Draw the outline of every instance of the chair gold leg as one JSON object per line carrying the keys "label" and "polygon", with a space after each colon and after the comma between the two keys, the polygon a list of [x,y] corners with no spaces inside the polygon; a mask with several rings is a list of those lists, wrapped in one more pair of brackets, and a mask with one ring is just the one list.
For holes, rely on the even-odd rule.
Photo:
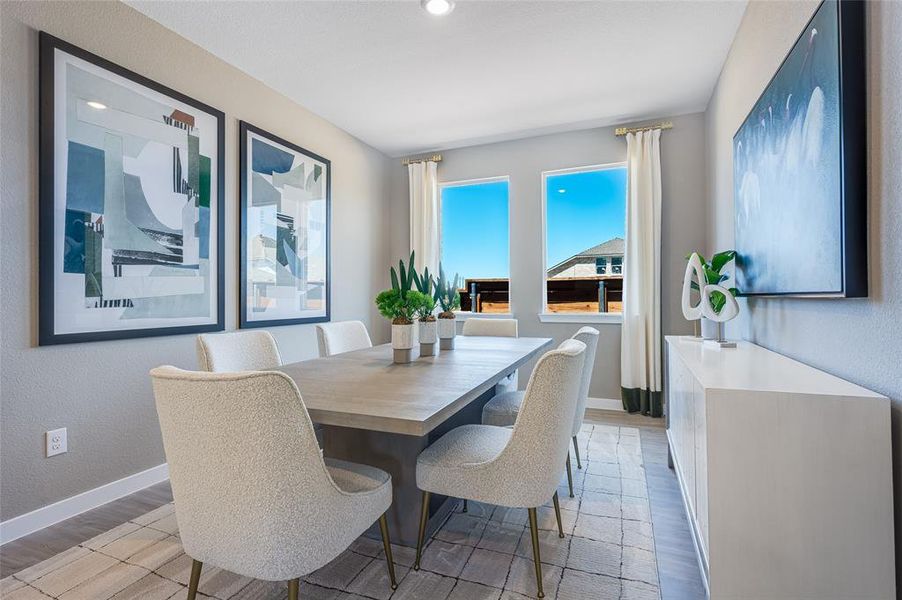
{"label": "chair gold leg", "polygon": [[203,564],[201,561],[193,560],[188,589],[187,600],[195,600],[198,589],[199,581]]}
{"label": "chair gold leg", "polygon": [[528,511],[531,536],[534,559],[535,569],[538,591],[537,598],[544,598],[544,595],[540,555],[537,520],[536,509],[531,507]]}
{"label": "chair gold leg", "polygon": [[428,516],[430,493],[423,490],[422,499],[421,514],[415,561],[413,570],[418,571],[420,567],[420,560],[423,547]]}
{"label": "chair gold leg", "polygon": [[288,584],[288,600],[298,600],[299,596],[299,579],[296,578],[289,581]]}
{"label": "chair gold leg", "polygon": [[553,502],[555,510],[557,523],[559,531],[559,537],[564,539],[564,535],[562,525],[562,521],[559,500],[558,492],[556,490],[553,497]]}
{"label": "chair gold leg", "polygon": [[573,436],[572,440],[578,469],[582,469],[580,456],[577,438],[577,436]]}
{"label": "chair gold leg", "polygon": [[568,479],[569,493],[569,498],[574,498],[573,485],[571,465],[571,461],[569,451],[568,453],[566,463],[566,470]]}
{"label": "chair gold leg", "polygon": [[392,591],[397,589],[397,584],[394,567],[387,521],[386,514],[383,514],[379,519],[379,525],[383,543]]}
{"label": "chair gold leg", "polygon": [[467,513],[468,511],[468,501],[469,500],[465,499],[463,501],[463,506],[462,511],[463,513]]}

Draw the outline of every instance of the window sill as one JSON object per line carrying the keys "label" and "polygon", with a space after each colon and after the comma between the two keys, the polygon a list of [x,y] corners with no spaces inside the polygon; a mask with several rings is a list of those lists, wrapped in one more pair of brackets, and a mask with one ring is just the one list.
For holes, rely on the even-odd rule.
{"label": "window sill", "polygon": [[513,318],[513,313],[475,313],[467,311],[460,311],[455,313],[456,317],[456,321],[465,321],[471,318],[502,319],[509,319]]}
{"label": "window sill", "polygon": [[541,313],[537,316],[542,323],[573,323],[577,324],[582,323],[622,324],[622,314],[618,313]]}

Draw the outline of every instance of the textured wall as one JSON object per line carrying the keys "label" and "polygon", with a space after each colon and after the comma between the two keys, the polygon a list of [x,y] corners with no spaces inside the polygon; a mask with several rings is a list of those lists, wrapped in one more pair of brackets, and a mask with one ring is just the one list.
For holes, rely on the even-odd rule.
{"label": "textured wall", "polygon": [[[870,294],[868,299],[842,300],[792,299],[757,299],[742,303],[742,312],[737,324],[730,324],[733,333],[886,395],[893,399],[893,426],[897,547],[902,539],[902,457],[899,437],[902,432],[902,211],[899,194],[902,189],[902,98],[899,92],[902,87],[902,3],[894,2],[867,2],[867,42],[869,245]],[[815,1],[800,2],[753,2],[749,5],[707,111],[709,166],[708,237],[710,250],[727,248],[733,244],[732,137],[819,3]],[[897,572],[902,573],[902,561],[897,548]]]}
{"label": "textured wall", "polygon": [[[553,337],[559,342],[575,333],[581,324],[540,323],[537,315],[542,310],[543,287],[542,260],[542,204],[541,173],[548,170],[626,161],[626,141],[614,135],[613,128],[599,128],[444,151],[438,174],[441,182],[506,175],[510,177],[510,216],[512,312],[520,320],[520,335]],[[704,247],[705,233],[704,119],[701,114],[672,118],[675,128],[662,134],[663,223],[662,228],[663,281],[662,300],[663,324],[665,333],[690,333],[692,327],[682,319],[679,306],[680,289],[687,251]],[[590,396],[620,399],[620,325],[616,324],[592,324],[601,332]],[[409,247],[407,169],[395,163],[392,176],[392,257],[404,256]],[[525,386],[531,366],[521,370],[520,385]]]}
{"label": "textured wall", "polygon": [[[192,369],[195,364],[193,335],[37,348],[37,71],[38,29],[46,31],[226,112],[226,228],[225,252],[226,328],[237,327],[237,253],[238,119],[244,119],[332,159],[333,174],[332,313],[334,319],[363,318],[377,342],[387,340],[387,328],[375,312],[372,300],[375,291],[385,285],[388,243],[387,200],[390,163],[385,156],[198,47],[123,4],[98,2],[1,2],[2,37],[0,44],[0,103],[2,219],[2,312],[0,346],[0,406],[2,470],[2,520],[165,462],[147,371],[164,362]],[[313,326],[293,326],[273,329],[286,361],[299,360],[317,355]],[[64,426],[69,428],[69,454],[43,459],[43,431]]]}

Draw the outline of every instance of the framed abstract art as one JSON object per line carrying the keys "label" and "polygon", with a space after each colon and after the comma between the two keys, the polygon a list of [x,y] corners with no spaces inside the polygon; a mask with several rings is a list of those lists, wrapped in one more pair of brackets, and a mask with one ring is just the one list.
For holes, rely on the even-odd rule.
{"label": "framed abstract art", "polygon": [[244,328],[322,322],[330,320],[330,219],[331,163],[326,159],[241,120],[239,129],[240,181],[240,326]]}
{"label": "framed abstract art", "polygon": [[733,138],[734,160],[735,246],[738,253],[736,286],[747,296],[864,297],[868,294],[867,239],[865,8],[860,1],[824,0],[814,14]]}
{"label": "framed abstract art", "polygon": [[224,203],[224,113],[45,33],[40,34],[40,82],[39,339],[40,345],[142,337],[222,330],[224,325],[223,261]]}

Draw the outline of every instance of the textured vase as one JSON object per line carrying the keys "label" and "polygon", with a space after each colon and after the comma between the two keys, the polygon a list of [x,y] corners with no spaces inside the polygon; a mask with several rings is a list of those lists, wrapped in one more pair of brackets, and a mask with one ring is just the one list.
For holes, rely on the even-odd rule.
{"label": "textured vase", "polygon": [[438,324],[436,320],[430,321],[418,321],[419,331],[420,356],[434,356],[436,353],[436,344],[438,337]]}
{"label": "textured vase", "polygon": [[413,353],[412,351],[416,344],[416,325],[412,323],[407,325],[392,324],[392,332],[391,343],[393,350],[393,362],[402,364],[411,362]]}
{"label": "textured vase", "polygon": [[451,319],[440,318],[437,320],[438,326],[438,336],[440,340],[440,346],[442,350],[450,350],[454,349],[454,343],[456,335],[456,319]]}

